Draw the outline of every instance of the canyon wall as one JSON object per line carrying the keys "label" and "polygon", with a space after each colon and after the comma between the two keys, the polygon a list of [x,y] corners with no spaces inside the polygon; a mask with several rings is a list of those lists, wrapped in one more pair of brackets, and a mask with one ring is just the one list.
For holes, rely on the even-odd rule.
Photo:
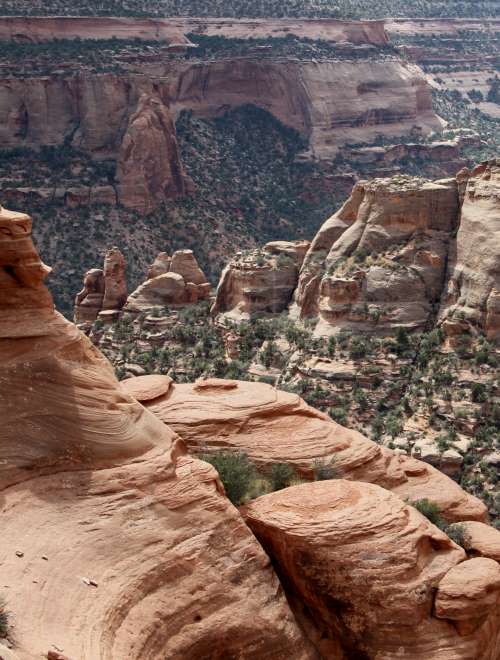
{"label": "canyon wall", "polygon": [[[342,329],[360,333],[391,334],[397,329],[424,330],[439,322],[449,327],[458,320],[482,332],[490,339],[498,340],[500,324],[500,272],[498,264],[498,247],[500,204],[498,159],[477,166],[472,172],[463,169],[456,177],[432,182],[421,178],[400,175],[390,178],[358,182],[344,205],[324,223],[314,238],[303,262],[289,309],[293,318],[311,319],[317,335],[336,334]],[[257,264],[255,254],[240,262],[238,258],[230,262],[221,280],[213,310],[237,319],[262,309],[250,301],[247,294],[262,289],[262,273],[266,273],[266,263]],[[280,310],[288,307],[289,291],[280,300]],[[245,275],[244,286],[237,286],[242,268]],[[268,276],[265,286],[272,289],[272,278]],[[265,300],[272,298],[268,292]]]}
{"label": "canyon wall", "polygon": [[347,21],[328,19],[244,19],[236,20],[228,18],[224,19],[176,17],[161,19],[154,18],[96,17],[10,17],[2,17],[0,24],[0,40],[25,41],[37,42],[58,39],[108,39],[112,38],[154,40],[166,41],[172,43],[187,43],[186,33],[194,33],[231,38],[254,38],[281,37],[291,34],[302,37],[332,41],[346,41],[357,45],[366,44],[381,46],[388,43],[383,21]]}
{"label": "canyon wall", "polygon": [[267,110],[283,123],[296,129],[309,140],[311,154],[316,157],[328,159],[334,156],[340,144],[372,141],[379,134],[395,136],[404,134],[414,129],[423,134],[442,129],[442,123],[432,109],[432,101],[430,89],[419,67],[394,60],[333,61],[261,60],[249,58],[239,58],[234,60],[180,64],[172,80],[172,107],[175,113],[187,108],[200,116],[217,116],[234,107],[250,103]]}

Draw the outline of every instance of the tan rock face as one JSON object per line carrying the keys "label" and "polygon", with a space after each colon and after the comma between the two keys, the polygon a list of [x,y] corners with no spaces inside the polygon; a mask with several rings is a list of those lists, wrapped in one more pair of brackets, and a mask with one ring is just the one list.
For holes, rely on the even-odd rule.
{"label": "tan rock face", "polygon": [[466,544],[467,550],[469,555],[480,556],[493,559],[500,563],[500,530],[494,528],[488,525],[478,522],[470,521],[462,522],[465,532]]}
{"label": "tan rock face", "polygon": [[466,520],[484,520],[486,513],[485,505],[474,497],[466,493],[453,481],[431,466],[410,457],[402,456],[371,441],[357,432],[345,428],[334,422],[326,415],[310,407],[297,395],[280,391],[261,383],[209,379],[192,384],[173,384],[167,395],[145,404],[153,413],[180,435],[192,451],[215,451],[227,448],[246,452],[262,471],[269,471],[274,463],[287,462],[295,468],[301,477],[311,479],[316,459],[328,462],[333,459],[336,473],[344,478],[374,483],[393,491],[403,499],[415,500],[427,498],[438,503],[445,517],[451,521]]}
{"label": "tan rock face", "polygon": [[192,32],[236,38],[249,38],[285,36],[290,33],[296,36],[360,44],[386,45],[388,41],[384,21],[350,21],[326,19],[317,20],[297,19],[248,19],[173,17],[167,19],[157,18],[96,17],[15,17],[7,16],[0,27],[0,40],[13,40],[43,41],[56,39],[109,39],[114,37],[126,39],[164,40],[178,45],[189,41],[184,35]]}
{"label": "tan rock face", "polygon": [[[452,568],[439,583],[435,603],[435,615],[439,618],[453,621],[461,635],[465,636],[484,626],[490,617],[498,620],[500,613],[500,565],[496,561],[486,558],[474,558],[464,562]],[[491,645],[496,652],[500,651],[500,632],[497,631]]]}
{"label": "tan rock face", "polygon": [[269,111],[285,124],[294,128],[310,140],[311,151],[317,158],[332,158],[341,143],[372,141],[377,134],[396,135],[407,133],[417,124],[424,133],[441,128],[440,121],[432,110],[430,89],[418,67],[396,61],[319,62],[279,61],[240,58],[240,59],[181,65],[177,68],[172,102],[175,113],[187,108],[201,116],[214,116],[220,114],[222,109],[251,103]]}
{"label": "tan rock face", "polygon": [[145,93],[140,97],[136,111],[130,116],[128,124],[120,149],[116,175],[119,199],[124,206],[148,213],[158,206],[163,200],[185,194],[185,182],[175,135],[175,128],[168,108],[159,96]]}
{"label": "tan rock face", "polygon": [[180,250],[175,252],[171,258],[165,253],[159,254],[147,273],[148,279],[143,283],[129,296],[124,310],[133,313],[149,311],[156,307],[171,306],[182,306],[209,299],[211,292],[211,287],[191,250]]}
{"label": "tan rock face", "polygon": [[157,255],[154,261],[148,269],[146,278],[149,279],[168,273],[170,269],[171,258],[166,252],[162,252]]}
{"label": "tan rock face", "polygon": [[105,289],[102,310],[121,310],[127,299],[126,268],[126,262],[124,256],[116,246],[106,252],[104,263],[104,273]]}
{"label": "tan rock face", "polygon": [[[448,583],[455,583],[453,574],[471,562],[462,563],[465,554],[448,537],[391,493],[373,485],[334,480],[301,485],[258,498],[245,508],[246,521],[275,562],[297,616],[324,657],[396,658],[401,657],[435,660],[454,660],[472,658],[492,660],[498,651],[499,629],[495,627],[498,608],[491,595],[497,591],[498,564],[482,572],[481,585],[473,597],[484,615],[483,624],[471,632],[461,635],[450,621],[441,620],[434,615],[434,587],[439,584],[436,606]],[[470,610],[465,616],[469,621],[477,616]],[[461,583],[461,593],[468,593],[468,586]],[[463,572],[472,576],[472,570]]]}
{"label": "tan rock face", "polygon": [[206,277],[197,262],[192,250],[180,250],[173,253],[169,271],[181,275],[186,283],[192,283],[196,285],[201,285],[207,283]]}
{"label": "tan rock face", "polygon": [[125,658],[147,660],[219,657],[313,659],[317,656],[295,622],[267,556],[223,494],[218,476],[213,467],[185,455],[185,448],[176,435],[122,389],[107,361],[74,326],[57,314],[43,282],[46,272],[32,243],[30,217],[1,210],[0,221],[0,503],[2,527],[0,542],[0,574],[13,618],[16,647],[10,657],[26,660],[45,656],[56,646],[72,660]]}
{"label": "tan rock face", "polygon": [[236,256],[223,271],[217,290],[212,313],[224,313],[237,320],[248,317],[257,312],[278,313],[287,308],[298,280],[299,267],[303,259],[305,246],[304,242],[279,242],[267,243],[262,252],[256,251],[244,256]]}
{"label": "tan rock face", "polygon": [[294,315],[318,317],[317,334],[326,334],[342,327],[358,331],[387,332],[399,326],[411,329],[424,328],[441,296],[451,231],[457,226],[459,205],[456,180],[452,179],[432,183],[420,179],[399,176],[391,179],[377,179],[357,184],[351,196],[341,209],[325,223],[316,236],[304,261],[295,297]]}
{"label": "tan rock face", "polygon": [[500,339],[500,269],[498,257],[500,246],[500,164],[498,160],[479,166],[472,172],[467,184],[461,214],[460,224],[456,239],[451,251],[448,278],[448,285],[442,300],[441,317],[455,316],[462,317],[485,332],[490,339],[496,340]]}
{"label": "tan rock face", "polygon": [[105,288],[104,271],[96,268],[88,270],[84,277],[83,288],[77,295],[75,299],[74,314],[74,321],[76,324],[81,323],[90,323],[96,320],[99,313],[102,309]]}

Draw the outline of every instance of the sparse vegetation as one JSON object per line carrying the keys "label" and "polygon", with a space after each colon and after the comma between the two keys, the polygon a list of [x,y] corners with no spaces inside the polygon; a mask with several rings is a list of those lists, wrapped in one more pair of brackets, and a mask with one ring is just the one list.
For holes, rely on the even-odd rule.
{"label": "sparse vegetation", "polygon": [[252,484],[256,477],[255,467],[246,454],[242,452],[220,452],[203,454],[199,457],[214,466],[218,472],[225,489],[227,497],[236,506],[240,505],[244,500],[249,491]]}

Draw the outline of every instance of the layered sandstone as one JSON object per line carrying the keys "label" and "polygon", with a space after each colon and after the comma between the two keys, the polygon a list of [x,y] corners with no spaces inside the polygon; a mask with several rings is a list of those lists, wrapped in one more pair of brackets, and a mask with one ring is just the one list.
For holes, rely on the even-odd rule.
{"label": "layered sandstone", "polygon": [[246,658],[289,658],[303,660],[317,657],[294,620],[268,558],[224,495],[218,475],[211,466],[187,456],[177,436],[121,388],[108,362],[75,327],[56,313],[43,280],[47,272],[30,241],[31,218],[0,210],[0,412],[0,501],[2,520],[0,555],[2,595],[7,594],[16,647],[5,655],[16,660],[28,660],[40,657],[156,659],[205,658],[216,654]]}
{"label": "layered sandstone", "polygon": [[318,318],[317,332],[322,335],[343,328],[355,331],[389,332],[398,326],[412,330],[424,328],[435,313],[442,291],[451,236],[459,221],[459,204],[457,182],[453,179],[432,182],[417,178],[398,176],[390,179],[377,179],[356,184],[350,197],[340,210],[325,222],[314,239],[304,262],[295,296],[294,313],[302,317],[314,316]]}
{"label": "layered sandstone", "polygon": [[[309,406],[297,395],[281,391],[262,383],[209,379],[192,384],[172,384],[165,395],[154,398],[142,393],[144,403],[154,414],[183,438],[190,450],[200,452],[230,449],[242,451],[264,472],[269,472],[273,464],[285,462],[291,465],[301,477],[312,479],[317,460],[328,464],[332,461],[336,475],[348,479],[374,483],[391,490],[402,498],[412,501],[425,498],[436,502],[446,518],[452,521],[485,519],[485,505],[474,497],[464,492],[456,483],[433,467],[408,456],[398,454],[371,441],[356,431],[347,429],[333,421],[326,415]],[[135,379],[123,381],[124,389],[133,388]]]}
{"label": "layered sandstone", "polygon": [[185,109],[191,110],[198,116],[217,116],[228,109],[250,103],[269,111],[283,123],[296,129],[309,140],[311,154],[318,158],[332,158],[341,144],[372,141],[377,135],[398,136],[417,129],[423,134],[442,128],[442,123],[433,111],[430,89],[419,67],[396,60],[331,61],[263,60],[248,58],[232,60],[179,64],[176,70],[172,105],[175,113]]}
{"label": "layered sandstone", "polygon": [[223,313],[229,318],[240,319],[247,318],[256,313],[278,313],[287,308],[298,280],[298,273],[309,244],[304,241],[287,242],[277,241],[266,244],[262,251],[258,250],[245,255],[240,253],[230,262],[223,272],[217,288],[216,299],[212,309],[214,314]]}
{"label": "layered sandstone", "polygon": [[245,508],[246,521],[274,561],[297,617],[323,657],[389,659],[400,657],[431,660],[494,660],[500,651],[500,629],[498,625],[500,610],[500,566],[490,559],[475,559],[464,562],[465,552],[417,512],[392,494],[374,485],[335,480],[296,486],[261,497]]}
{"label": "layered sandstone", "polygon": [[498,257],[500,250],[500,160],[495,160],[477,166],[471,173],[467,181],[461,213],[459,230],[450,252],[447,287],[442,299],[441,318],[456,318],[468,321],[485,333],[487,337],[493,340],[500,340],[500,266]]}
{"label": "layered sandstone", "polygon": [[191,250],[180,250],[173,253],[171,258],[165,253],[160,253],[147,271],[147,280],[138,287],[127,299],[124,311],[132,313],[147,312],[157,307],[172,306],[182,306],[210,299],[211,287]]}
{"label": "layered sandstone", "polygon": [[299,37],[379,46],[387,45],[388,38],[384,28],[384,21],[349,21],[330,19],[251,19],[171,17],[167,19],[155,18],[95,17],[14,17],[2,17],[0,28],[0,40],[37,42],[58,39],[111,39],[109,38],[156,40],[164,41],[177,45],[189,43],[186,34],[193,33],[230,38],[253,38],[282,37],[290,33]]}
{"label": "layered sandstone", "polygon": [[[23,147],[38,148],[44,145],[70,144],[97,159],[114,159],[118,160],[117,173],[118,203],[147,213],[165,199],[185,194],[185,180],[176,142],[175,129],[169,112],[167,88],[144,75],[81,72],[70,76],[56,75],[28,78],[7,78],[0,80],[0,139],[5,148]],[[87,188],[80,191],[92,203],[92,190]],[[113,190],[106,192],[106,200],[114,202]],[[77,198],[74,205],[80,204]]]}

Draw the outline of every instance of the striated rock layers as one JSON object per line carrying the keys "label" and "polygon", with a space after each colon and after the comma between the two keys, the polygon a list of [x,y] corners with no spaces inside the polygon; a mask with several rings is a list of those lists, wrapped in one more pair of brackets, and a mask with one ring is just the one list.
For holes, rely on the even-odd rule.
{"label": "striated rock layers", "polygon": [[258,498],[244,509],[247,522],[273,560],[297,617],[323,658],[354,658],[394,660],[401,657],[418,660],[495,660],[500,654],[500,566],[494,560],[481,558],[465,561],[465,552],[417,512],[392,494],[374,485],[334,480],[299,485]]}
{"label": "striated rock layers", "polygon": [[35,42],[58,39],[109,39],[114,37],[126,39],[164,40],[176,45],[190,42],[185,35],[195,33],[232,38],[259,38],[284,36],[291,34],[302,37],[344,42],[361,45],[385,46],[388,42],[388,37],[385,31],[385,22],[381,20],[359,21],[349,21],[330,19],[299,19],[281,18],[252,19],[171,17],[164,19],[160,18],[96,17],[31,17],[10,16],[3,17],[0,26],[0,40],[31,41]]}
{"label": "striated rock layers", "polygon": [[441,313],[442,318],[451,319],[455,317],[469,322],[478,327],[492,340],[500,341],[500,159],[477,166],[469,176],[465,175],[461,177],[462,185],[466,185],[458,233],[450,251],[450,258],[447,289],[443,297]]}
{"label": "striated rock layers", "polygon": [[239,58],[235,60],[180,64],[176,70],[172,105],[175,113],[187,108],[200,116],[216,116],[230,108],[250,103],[269,111],[283,123],[294,128],[309,139],[311,153],[317,158],[332,158],[341,144],[371,141],[379,134],[395,136],[404,134],[414,129],[426,134],[432,130],[440,130],[443,125],[433,111],[430,89],[419,67],[396,60],[332,61],[264,60]]}
{"label": "striated rock layers", "polygon": [[216,299],[212,309],[214,315],[222,311],[229,317],[238,320],[259,312],[278,313],[287,308],[298,280],[299,270],[309,245],[306,241],[287,242],[283,241],[275,241],[265,245],[262,251],[258,250],[244,255],[239,252],[223,271],[216,293]]}
{"label": "striated rock layers", "polygon": [[177,436],[121,388],[108,363],[74,326],[55,312],[43,279],[47,272],[31,243],[29,216],[0,211],[0,505],[2,525],[0,544],[1,595],[7,597],[16,647],[6,655],[14,660],[26,660],[63,655],[73,660],[135,658],[142,660],[227,657],[311,660],[317,657],[294,620],[267,556],[226,498],[214,468],[187,456]]}
{"label": "striated rock layers", "polygon": [[119,249],[115,247],[107,251],[104,262],[104,269],[91,269],[85,274],[83,289],[75,296],[74,321],[85,330],[98,318],[106,322],[116,320],[122,311],[135,313],[151,311],[154,307],[173,306],[182,306],[209,299],[211,292],[211,287],[191,250],[177,250],[171,257],[165,253],[159,253],[153,264],[148,269],[146,281],[127,297],[127,292],[125,259]]}
{"label": "striated rock layers", "polygon": [[151,311],[154,307],[173,306],[181,306],[209,299],[211,292],[211,287],[191,250],[181,250],[174,252],[172,259],[165,253],[160,253],[148,270],[147,275],[148,279],[135,290],[128,298],[124,308],[125,312],[136,313]]}
{"label": "striated rock layers", "polygon": [[316,332],[325,335],[343,328],[358,332],[369,331],[383,333],[395,328],[422,329],[436,315],[445,279],[449,245],[459,221],[459,205],[458,186],[455,179],[432,182],[413,177],[397,176],[390,179],[377,179],[356,184],[350,197],[341,209],[325,222],[314,239],[304,262],[294,300],[293,313],[301,317],[316,316],[318,320]]}
{"label": "striated rock layers", "polygon": [[434,181],[403,176],[359,182],[342,208],[326,221],[315,237],[304,260],[291,309],[292,317],[317,318],[316,333],[320,336],[338,332],[342,328],[358,332],[389,333],[400,327],[410,330],[423,329],[437,320],[443,323],[447,336],[461,334],[472,324],[493,340],[500,339],[500,268],[498,259],[500,211],[500,166],[495,159],[477,167],[472,173],[461,171],[456,178]]}
{"label": "striated rock layers", "polygon": [[[424,498],[437,502],[447,520],[485,520],[486,506],[479,500],[463,491],[456,483],[433,467],[416,459],[400,455],[366,438],[358,432],[344,428],[326,415],[309,406],[297,395],[281,391],[262,383],[208,379],[192,384],[172,384],[165,395],[153,399],[144,385],[140,388],[142,402],[158,417],[181,436],[192,451],[213,451],[227,449],[245,451],[263,472],[269,471],[275,463],[285,462],[293,466],[302,477],[311,479],[316,461],[333,462],[336,474],[348,479],[374,483],[391,490],[402,498],[413,501]],[[136,390],[133,378],[122,382],[123,387],[133,395]]]}

